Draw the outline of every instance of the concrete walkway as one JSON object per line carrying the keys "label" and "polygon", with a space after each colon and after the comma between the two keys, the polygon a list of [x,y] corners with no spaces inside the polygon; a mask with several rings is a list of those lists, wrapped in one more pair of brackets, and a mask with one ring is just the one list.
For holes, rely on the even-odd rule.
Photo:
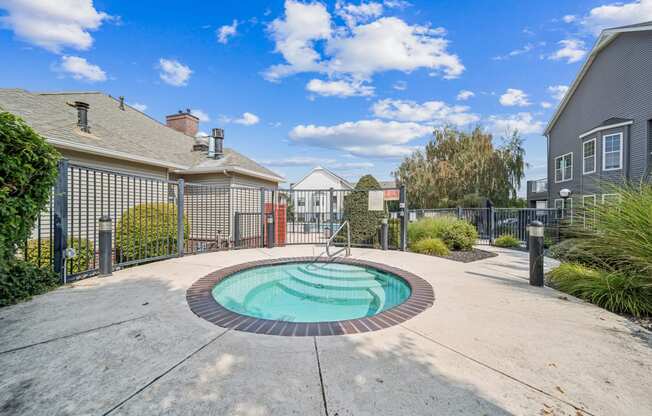
{"label": "concrete walkway", "polygon": [[627,320],[552,290],[530,287],[526,281],[528,264],[526,254],[505,250],[497,257],[466,264],[411,253],[353,250],[353,256],[396,266],[417,274],[433,284],[436,300],[432,308],[403,324],[381,331],[350,336],[293,338],[252,334],[222,329],[196,317],[186,306],[185,291],[195,280],[219,268],[257,259],[318,254],[319,247],[306,246],[213,253],[154,263],[117,272],[111,277],[89,279],[0,311],[0,415],[8,415],[292,415],[575,415],[652,415],[652,335]]}

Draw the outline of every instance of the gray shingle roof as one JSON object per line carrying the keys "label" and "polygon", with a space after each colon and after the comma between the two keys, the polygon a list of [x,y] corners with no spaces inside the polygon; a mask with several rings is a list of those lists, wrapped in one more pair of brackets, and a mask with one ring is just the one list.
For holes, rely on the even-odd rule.
{"label": "gray shingle roof", "polygon": [[[141,112],[127,105],[124,111],[120,109],[118,100],[101,92],[32,93],[21,89],[0,89],[0,109],[20,116],[40,134],[53,141],[58,141],[136,156],[158,162],[180,170],[194,171],[198,169],[204,172],[237,169],[242,173],[249,171],[255,174],[276,177],[279,181],[283,181],[282,177],[232,149],[224,148],[224,157],[217,159],[208,159],[204,152],[192,152],[194,139],[170,128]],[[88,116],[91,133],[86,135],[77,128],[77,109],[67,104],[82,100],[90,105]]]}

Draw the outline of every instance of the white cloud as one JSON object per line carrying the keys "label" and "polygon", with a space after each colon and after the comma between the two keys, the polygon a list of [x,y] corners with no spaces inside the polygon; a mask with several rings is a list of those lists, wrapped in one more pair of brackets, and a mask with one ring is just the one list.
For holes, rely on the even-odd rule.
{"label": "white cloud", "polygon": [[362,2],[358,5],[343,2],[338,0],[335,6],[336,14],[344,20],[348,26],[352,27],[357,25],[359,23],[364,23],[381,16],[383,13],[383,4],[376,2]]}
{"label": "white cloud", "polygon": [[[275,20],[267,27],[276,46],[276,51],[282,54],[286,62],[268,68],[264,74],[265,78],[272,81],[277,81],[283,77],[302,72],[314,72],[323,73],[340,78],[347,77],[359,80],[369,80],[375,73],[393,70],[408,72],[421,68],[430,69],[433,75],[441,75],[445,78],[457,78],[465,69],[457,55],[448,52],[448,41],[443,37],[445,33],[444,29],[417,25],[409,25],[402,20],[395,17],[383,17],[365,24],[358,24],[350,27],[333,25],[331,17],[325,6],[319,3],[304,4],[291,0],[285,2],[285,16]],[[322,42],[324,47],[317,49],[317,42]]]}
{"label": "white cloud", "polygon": [[500,96],[499,101],[501,105],[506,106],[518,106],[522,107],[531,105],[531,104],[526,93],[520,89],[508,88],[505,93]]}
{"label": "white cloud", "polygon": [[420,104],[413,101],[384,99],[377,102],[373,105],[372,110],[375,116],[392,120],[414,122],[424,122],[443,125],[449,124],[461,126],[476,122],[480,120],[479,116],[469,112],[469,107],[465,106],[449,106],[445,103],[440,101],[430,101]]}
{"label": "white cloud", "polygon": [[193,71],[187,66],[176,60],[159,58],[160,78],[166,83],[173,86],[186,86],[189,78]]}
{"label": "white cloud", "polygon": [[329,38],[331,34],[331,25],[330,16],[325,6],[319,3],[305,4],[289,0],[285,4],[285,19],[278,18],[271,22],[268,29],[275,43],[277,52],[282,54],[287,63],[271,66],[264,74],[266,79],[273,81],[298,72],[322,71],[321,59],[320,55],[314,48],[315,41]]}
{"label": "white cloud", "polygon": [[191,114],[198,118],[200,122],[208,122],[211,120],[209,115],[207,113],[200,109],[191,109]]}
{"label": "white cloud", "polygon": [[525,54],[535,49],[536,45],[532,44],[533,43],[528,43],[521,48],[510,51],[509,54],[496,56],[491,59],[496,60],[505,60],[511,57],[517,56],[520,55]]}
{"label": "white cloud", "polygon": [[1,0],[0,7],[8,12],[5,16],[0,16],[0,25],[8,28],[13,31],[18,38],[58,54],[64,48],[69,47],[80,50],[87,50],[93,45],[93,39],[89,31],[98,29],[104,20],[112,19],[109,15],[103,12],[99,12],[95,9],[91,0],[28,0]]}
{"label": "white cloud", "polygon": [[223,44],[227,44],[230,38],[237,34],[238,21],[234,19],[231,25],[224,25],[217,29],[216,33],[218,42]]}
{"label": "white cloud", "polygon": [[460,101],[466,101],[471,98],[475,96],[475,93],[469,90],[461,90],[456,97],[457,100]]}
{"label": "white cloud", "polygon": [[623,2],[616,2],[594,8],[590,11],[588,15],[583,17],[580,22],[586,29],[595,34],[606,28],[628,25],[652,20],[652,0],[641,0],[627,3]]}
{"label": "white cloud", "polygon": [[90,63],[84,58],[75,56],[62,56],[61,61],[57,69],[72,76],[74,79],[91,82],[99,82],[106,81],[107,77],[105,71],[98,66]]}
{"label": "white cloud", "polygon": [[498,135],[504,135],[517,130],[522,134],[541,134],[545,127],[542,121],[535,120],[533,115],[528,112],[521,112],[513,115],[499,116],[495,115],[488,117],[488,127],[491,132]]}
{"label": "white cloud", "polygon": [[392,88],[399,91],[403,91],[407,89],[407,82],[402,80],[399,80],[392,85]]}
{"label": "white cloud", "polygon": [[385,0],[383,3],[385,7],[390,8],[392,8],[403,9],[408,7],[411,6],[411,3],[407,1],[403,0]]}
{"label": "white cloud", "polygon": [[424,26],[410,26],[402,20],[394,17],[384,17],[373,22],[352,28],[350,36],[340,36],[327,41],[326,52],[330,57],[329,70],[350,75],[361,78],[370,78],[374,73],[393,70],[408,72],[421,68],[426,68],[432,70],[431,75],[441,74],[445,79],[457,78],[466,69],[457,56],[448,52],[448,41],[441,36],[442,29],[434,29]]}
{"label": "white cloud", "polygon": [[311,92],[324,96],[346,97],[357,96],[370,96],[374,94],[374,88],[365,84],[361,81],[349,81],[343,80],[325,81],[317,79],[311,79],[306,86],[306,89]]}
{"label": "white cloud", "polygon": [[566,85],[557,85],[553,86],[548,86],[548,91],[553,98],[558,101],[561,101],[568,90],[570,88]]}
{"label": "white cloud", "polygon": [[368,169],[374,167],[374,163],[368,161],[350,162],[339,162],[335,159],[312,157],[305,157],[299,156],[297,157],[292,157],[288,158],[262,161],[263,164],[272,167],[297,167],[326,166],[331,169],[348,170]]}
{"label": "white cloud", "polygon": [[248,112],[244,112],[240,117],[234,118],[223,116],[220,117],[220,121],[226,123],[233,123],[248,126],[254,125],[260,123],[260,118],[256,115],[252,113]]}
{"label": "white cloud", "polygon": [[551,103],[546,101],[542,101],[540,104],[541,107],[545,109],[548,109],[552,107],[552,105]]}
{"label": "white cloud", "polygon": [[568,23],[572,23],[576,21],[577,20],[577,16],[573,15],[566,15],[562,17],[563,22]]}
{"label": "white cloud", "polygon": [[131,107],[141,112],[145,112],[147,110],[148,106],[145,104],[135,102],[135,103],[128,104],[131,106]]}
{"label": "white cloud", "polygon": [[584,41],[576,39],[567,39],[558,41],[559,49],[549,56],[549,59],[554,60],[566,60],[568,64],[577,62],[581,60],[587,53]]}
{"label": "white cloud", "polygon": [[401,157],[409,154],[416,148],[407,144],[411,141],[432,134],[432,127],[410,122],[405,123],[393,121],[370,120],[352,121],[330,126],[304,125],[295,126],[291,131],[289,137],[293,142],[306,145],[340,150],[359,156],[392,157]]}

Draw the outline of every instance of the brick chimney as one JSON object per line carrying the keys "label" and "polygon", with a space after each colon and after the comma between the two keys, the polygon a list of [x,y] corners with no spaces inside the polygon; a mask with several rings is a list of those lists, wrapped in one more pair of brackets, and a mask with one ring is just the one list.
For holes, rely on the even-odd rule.
{"label": "brick chimney", "polygon": [[166,125],[171,128],[194,138],[198,131],[199,119],[195,116],[191,114],[190,109],[186,109],[185,112],[180,110],[177,114],[174,114],[166,116]]}

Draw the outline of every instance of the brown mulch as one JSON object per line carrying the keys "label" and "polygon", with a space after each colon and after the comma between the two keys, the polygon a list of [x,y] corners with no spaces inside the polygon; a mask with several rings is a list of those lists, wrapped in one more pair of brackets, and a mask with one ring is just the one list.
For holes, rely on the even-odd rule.
{"label": "brown mulch", "polygon": [[498,256],[497,253],[490,252],[474,248],[469,251],[451,251],[449,255],[445,256],[434,256],[449,260],[456,261],[464,263],[468,263],[485,259]]}

